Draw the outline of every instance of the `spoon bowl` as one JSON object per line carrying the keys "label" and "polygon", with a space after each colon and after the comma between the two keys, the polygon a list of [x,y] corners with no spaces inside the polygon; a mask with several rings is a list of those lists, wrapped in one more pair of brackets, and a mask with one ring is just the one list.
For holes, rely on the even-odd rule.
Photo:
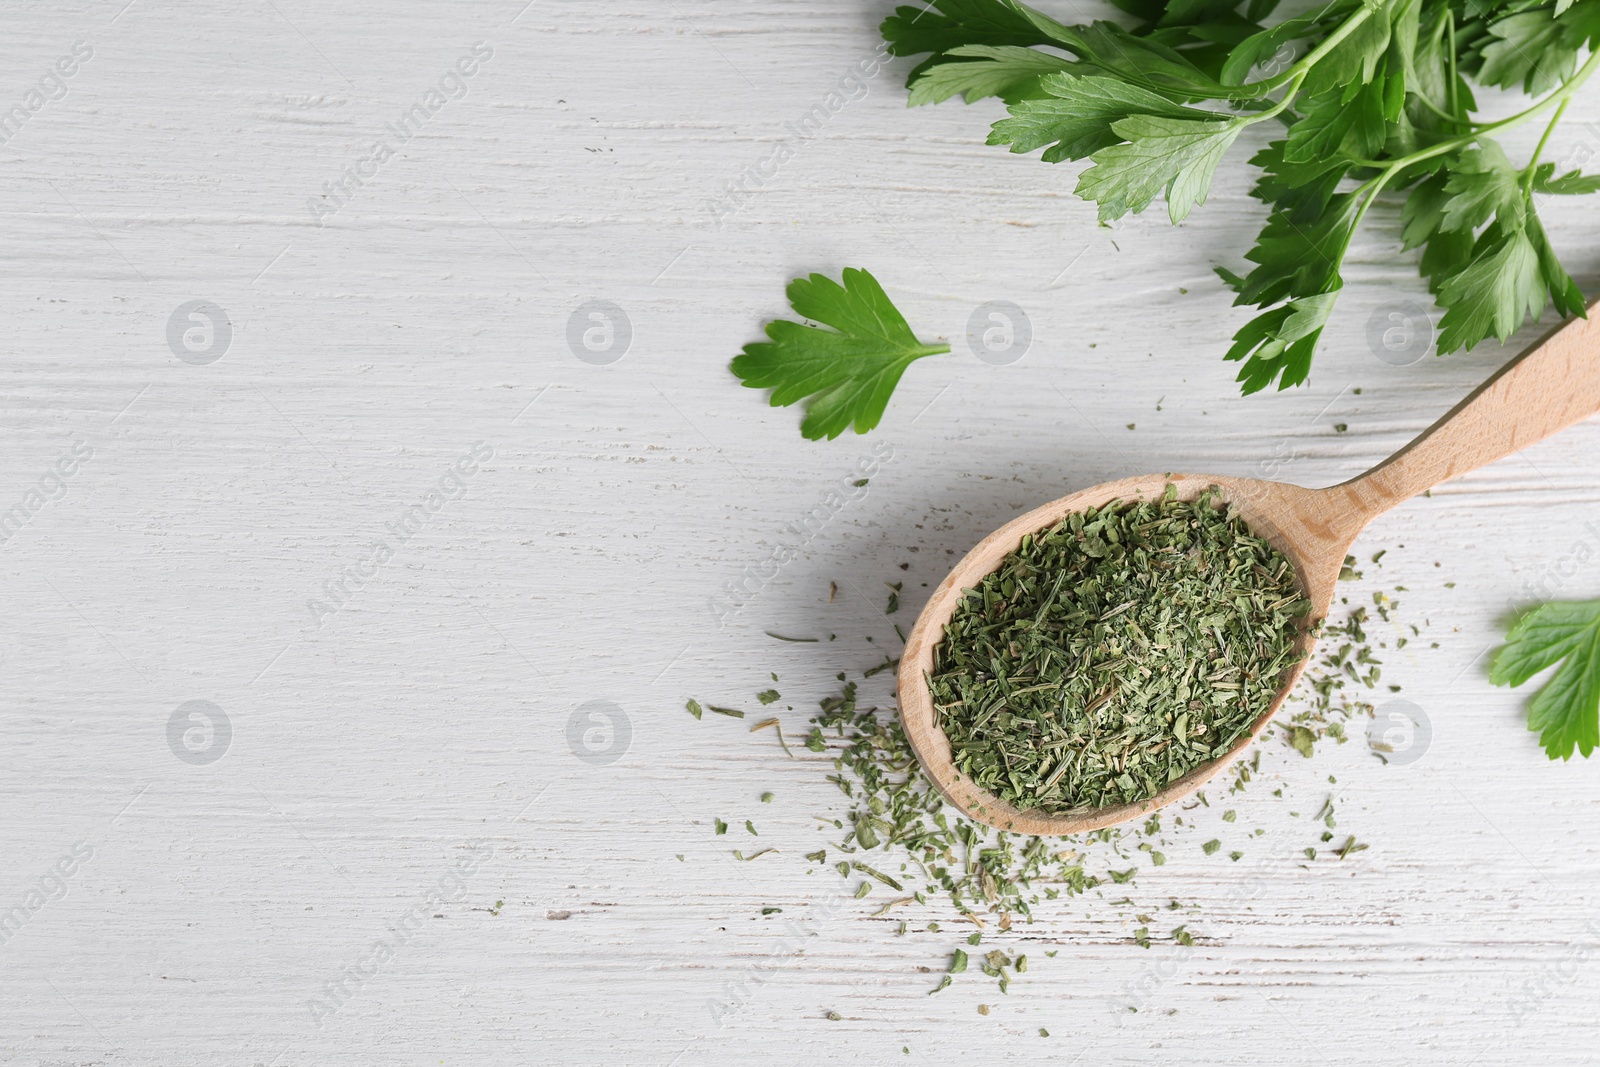
{"label": "spoon bowl", "polygon": [[1303,595],[1314,605],[1312,619],[1324,616],[1353,532],[1308,521],[1318,514],[1316,491],[1284,483],[1203,475],[1157,474],[1104,483],[1060,499],[1018,517],[985,538],[961,560],[931,596],[910,635],[899,667],[900,713],[905,733],[928,775],[946,798],[970,817],[1007,830],[1037,835],[1063,835],[1096,829],[1137,817],[1190,793],[1231,763],[1268,725],[1303,670],[1316,640],[1311,625],[1303,626],[1297,643],[1298,659],[1287,671],[1274,701],[1224,755],[1175,780],[1147,801],[1102,807],[1078,813],[1046,814],[1018,809],[960,774],[954,764],[950,742],[940,725],[927,682],[944,629],[968,589],[999,567],[1004,558],[1018,549],[1024,537],[1055,525],[1070,514],[1114,503],[1159,500],[1171,485],[1179,500],[1190,501],[1215,488],[1217,506],[1232,506],[1248,527],[1291,560]]}
{"label": "spoon bowl", "polygon": [[[1327,489],[1310,489],[1287,483],[1219,476],[1151,474],[1104,483],[1059,499],[1007,522],[968,552],[933,592],[907,640],[898,671],[899,707],[904,731],[925,772],[941,794],[967,817],[1008,831],[1045,836],[1086,832],[1137,818],[1193,792],[1239,757],[1270,723],[1309,662],[1348,550],[1372,518],[1446,480],[1515,452],[1600,411],[1600,328],[1593,317],[1567,322],[1502,369],[1410,444],[1360,477]],[[994,571],[1026,536],[1054,526],[1070,514],[1112,503],[1157,500],[1171,484],[1181,500],[1192,501],[1214,486],[1217,506],[1231,506],[1246,525],[1290,559],[1303,594],[1312,605],[1297,641],[1298,661],[1285,671],[1273,702],[1224,754],[1179,778],[1146,800],[1058,814],[1020,809],[986,791],[958,771],[928,686],[937,648],[965,591]]]}

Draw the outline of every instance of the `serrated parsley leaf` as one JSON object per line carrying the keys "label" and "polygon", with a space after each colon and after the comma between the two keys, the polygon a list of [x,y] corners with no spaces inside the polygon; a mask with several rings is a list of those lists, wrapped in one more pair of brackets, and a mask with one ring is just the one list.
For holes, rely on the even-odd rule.
{"label": "serrated parsley leaf", "polygon": [[1317,27],[1319,20],[1317,14],[1290,18],[1269,29],[1260,31],[1245,39],[1233,48],[1221,69],[1219,82],[1231,86],[1243,85],[1254,67],[1271,57],[1287,44],[1308,35]]}
{"label": "serrated parsley leaf", "polygon": [[[1106,73],[1137,83],[1197,99],[1227,96],[1226,88],[1188,59],[1186,54],[1168,46],[1158,37],[1137,35],[1110,21],[1097,21],[1088,25],[1068,28],[1079,35],[1077,42],[1066,42],[1063,46]],[[1168,8],[1169,14],[1179,10],[1183,5],[1174,3]]]}
{"label": "serrated parsley leaf", "polygon": [[1112,131],[1129,142],[1104,148],[1090,156],[1094,164],[1080,175],[1075,193],[1097,203],[1101,222],[1144,210],[1157,195],[1165,193],[1172,223],[1181,222],[1195,206],[1205,201],[1215,169],[1244,126],[1239,120],[1201,121],[1154,115],[1136,115],[1112,124]]}
{"label": "serrated parsley leaf", "polygon": [[1266,203],[1275,205],[1298,222],[1310,221],[1322,216],[1348,170],[1349,162],[1334,158],[1292,163],[1284,159],[1286,140],[1273,141],[1254,156],[1250,162],[1264,171],[1252,191],[1252,195]]}
{"label": "serrated parsley leaf", "polygon": [[1541,224],[1536,215],[1530,212],[1527,221],[1527,233],[1539,257],[1540,270],[1554,307],[1563,315],[1587,318],[1587,309],[1582,292],[1561,264],[1549,242]]}
{"label": "serrated parsley leaf", "polygon": [[1566,172],[1558,177],[1554,176],[1555,164],[1539,164],[1532,189],[1538,193],[1564,195],[1584,195],[1600,192],[1600,175],[1588,175],[1576,170]]}
{"label": "serrated parsley leaf", "polygon": [[1109,77],[1054,74],[1040,78],[1039,87],[1046,96],[1017,102],[1009,107],[1011,117],[994,123],[988,144],[1010,144],[1012,153],[1026,153],[1051,144],[1042,157],[1047,162],[1084,158],[1124,139],[1112,130],[1113,123],[1140,114],[1203,120],[1211,117],[1211,113],[1185,107],[1131,83]]}
{"label": "serrated parsley leaf", "polygon": [[1494,40],[1482,49],[1483,62],[1477,78],[1486,84],[1508,88],[1521,84],[1529,94],[1542,94],[1572,76],[1576,65],[1577,42],[1569,40],[1565,26],[1547,10],[1537,9],[1507,16],[1491,23],[1488,28]]}
{"label": "serrated parsley leaf", "polygon": [[1479,147],[1464,151],[1451,168],[1444,190],[1450,196],[1444,204],[1440,228],[1450,231],[1475,230],[1502,212],[1520,213],[1523,202],[1521,183],[1522,173],[1512,165],[1499,144],[1486,138],[1479,138]]}
{"label": "serrated parsley leaf", "polygon": [[1303,117],[1290,128],[1284,151],[1285,162],[1301,164],[1327,160],[1341,155],[1357,159],[1371,157],[1383,147],[1388,126],[1384,113],[1384,86],[1376,84],[1361,86],[1354,99],[1346,99],[1342,91],[1337,89],[1312,97],[1306,104]]}
{"label": "serrated parsley leaf", "polygon": [[1443,228],[1444,212],[1451,195],[1446,190],[1450,174],[1446,169],[1429,176],[1414,186],[1409,193],[1401,211],[1402,227],[1402,248],[1410,250],[1426,243]]}
{"label": "serrated parsley leaf", "polygon": [[939,63],[923,71],[909,84],[909,104],[913,106],[938,103],[960,94],[968,104],[987,97],[1007,97],[1037,82],[1041,76],[1061,71],[1069,67],[1073,61],[1053,54],[1018,46],[971,45],[952,49],[946,54],[959,60]]}
{"label": "serrated parsley leaf", "polygon": [[[1579,88],[1600,72],[1600,0],[1317,0],[1268,26],[1279,0],[1111,0],[1133,24],[1091,20],[1065,26],[1016,0],[930,0],[922,11],[902,6],[884,27],[895,55],[930,53],[911,78],[916,100],[1001,95],[1009,108],[988,139],[1017,153],[1041,151],[1046,162],[1088,158],[1076,192],[1097,202],[1101,223],[1142,210],[1163,194],[1175,223],[1205,200],[1221,158],[1246,126],[1274,119],[1283,130],[1249,161],[1261,170],[1251,194],[1269,206],[1268,220],[1246,258],[1257,265],[1244,276],[1218,269],[1239,300],[1262,309],[1229,350],[1245,392],[1306,380],[1330,293],[1336,292],[1357,225],[1386,224],[1388,212],[1371,210],[1389,195],[1404,194],[1403,246],[1421,250],[1419,269],[1443,310],[1437,349],[1442,356],[1492,337],[1503,339],[1550,304],[1565,315],[1585,315],[1583,295],[1558,259],[1535,212],[1547,196],[1600,192],[1600,178],[1542,160],[1555,127],[1581,110]],[[1535,120],[1547,126],[1527,157],[1511,157],[1481,136]],[[1485,117],[1474,90],[1486,86],[1530,91],[1544,99],[1518,110],[1499,100]]]}
{"label": "serrated parsley leaf", "polygon": [[1335,89],[1351,90],[1372,80],[1391,40],[1392,19],[1398,16],[1416,18],[1416,3],[1395,2],[1346,5],[1354,12],[1365,6],[1368,12],[1361,22],[1318,63],[1311,67],[1303,86],[1306,93],[1316,95]]}
{"label": "serrated parsley leaf", "polygon": [[881,24],[881,32],[893,55],[904,56],[935,52],[935,57],[926,61],[913,73],[913,78],[937,60],[937,55],[968,44],[1023,46],[1048,44],[1061,45],[1077,41],[1077,35],[1056,21],[1012,0],[935,0],[929,8],[901,6]]}
{"label": "serrated parsley leaf", "polygon": [[949,344],[926,344],[918,340],[876,279],[864,269],[845,268],[842,285],[820,274],[792,281],[786,293],[796,314],[834,329],[826,330],[787,320],[770,321],[765,330],[771,341],[748,344],[730,366],[746,387],[772,389],[771,406],[787,406],[809,397],[800,432],[808,439],[836,438],[853,424],[857,433],[866,433],[879,423],[892,393],[906,368],[918,358],[950,352]]}
{"label": "serrated parsley leaf", "polygon": [[1254,304],[1265,307],[1291,297],[1315,295],[1332,289],[1338,278],[1338,267],[1355,225],[1361,201],[1351,194],[1335,194],[1329,201],[1322,214],[1314,219],[1294,218],[1279,210],[1270,216],[1246,258],[1258,264],[1236,290],[1239,295],[1236,304]]}
{"label": "serrated parsley leaf", "polygon": [[1530,317],[1536,318],[1544,308],[1546,291],[1537,250],[1524,230],[1503,231],[1493,226],[1478,241],[1473,260],[1458,273],[1446,278],[1440,286],[1438,300],[1446,310],[1439,323],[1438,351],[1447,352],[1471,348],[1490,335],[1503,342]]}
{"label": "serrated parsley leaf", "polygon": [[1234,344],[1224,358],[1231,361],[1246,359],[1237,376],[1242,392],[1247,395],[1260,391],[1276,379],[1280,390],[1301,383],[1308,375],[1317,342],[1337,300],[1338,292],[1336,288],[1328,292],[1292,300],[1284,306],[1259,315],[1248,323],[1235,335]]}
{"label": "serrated parsley leaf", "polygon": [[1560,667],[1543,685],[1528,704],[1528,729],[1540,732],[1540,741],[1551,759],[1570,759],[1575,747],[1586,759],[1600,743],[1600,601],[1546,603],[1521,619],[1511,629],[1492,666],[1489,679],[1496,685],[1520,686],[1539,673],[1560,662]]}

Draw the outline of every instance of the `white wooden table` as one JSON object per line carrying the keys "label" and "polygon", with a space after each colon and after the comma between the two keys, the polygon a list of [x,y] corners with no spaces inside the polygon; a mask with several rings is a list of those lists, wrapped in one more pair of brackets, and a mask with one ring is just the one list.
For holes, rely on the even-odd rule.
{"label": "white wooden table", "polygon": [[[1239,262],[1262,215],[1237,164],[1178,232],[1155,210],[1105,229],[1069,191],[1076,173],[982,145],[994,106],[905,109],[902,60],[854,81],[890,5],[840,0],[382,3],[16,0],[0,16],[0,106],[55,88],[0,149],[5,316],[0,506],[29,512],[0,548],[4,744],[0,752],[0,1062],[26,1064],[951,1063],[970,1060],[1149,1064],[1594,1063],[1600,767],[1549,763],[1524,726],[1520,695],[1489,686],[1484,667],[1505,615],[1537,595],[1600,596],[1600,514],[1600,423],[1583,426],[1391,513],[1358,546],[1387,554],[1359,592],[1405,584],[1402,616],[1430,634],[1384,666],[1433,723],[1431,747],[1409,767],[1381,765],[1359,740],[1308,762],[1274,745],[1263,761],[1271,783],[1240,798],[1241,824],[1269,830],[1238,864],[1183,846],[1138,892],[1200,904],[1193,950],[1134,947],[1129,924],[1092,893],[1014,932],[1036,963],[1005,998],[979,978],[927,997],[955,939],[868,918],[877,903],[801,860],[840,801],[821,758],[786,760],[769,735],[684,714],[685,697],[749,703],[775,672],[792,735],[841,671],[879,662],[953,558],[1017,511],[1114,475],[1177,468],[1332,483],[1407,441],[1515,351],[1515,345],[1392,367],[1367,344],[1368,318],[1426,297],[1383,206],[1352,258],[1342,309],[1307,388],[1241,400],[1219,355],[1240,322],[1210,268]],[[950,338],[956,353],[913,366],[877,434],[813,444],[726,371],[798,273],[871,268],[922,333]],[[968,317],[992,299],[1024,308],[1034,337],[1024,359],[992,367],[967,348]],[[1586,292],[1600,287],[1600,212],[1576,198],[1547,205],[1548,227]],[[1341,864],[1293,864],[1313,830],[1286,810],[1316,805],[1332,788],[1344,829],[1372,845]],[[1579,96],[1548,158],[1600,151],[1600,92]],[[611,302],[611,356],[568,345],[569,319],[592,300]],[[786,544],[800,550],[725,619],[711,601]],[[893,449],[862,493],[830,510],[825,495],[878,445]],[[780,853],[746,865],[728,855],[746,817]],[[715,203],[750,167],[766,171],[733,211]],[[884,617],[882,581],[906,582],[902,613]],[[831,644],[779,644],[764,631],[838,635]],[[834,90],[843,103],[810,130],[799,121]]]}

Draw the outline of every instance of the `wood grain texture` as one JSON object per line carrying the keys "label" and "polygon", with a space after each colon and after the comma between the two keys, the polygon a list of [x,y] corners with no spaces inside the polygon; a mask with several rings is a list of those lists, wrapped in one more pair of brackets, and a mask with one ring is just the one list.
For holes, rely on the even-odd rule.
{"label": "wood grain texture", "polygon": [[1337,488],[1329,510],[1353,511],[1352,522],[1358,530],[1373,516],[1458,475],[1509,456],[1600,412],[1600,324],[1595,319],[1600,307],[1590,307],[1588,317],[1567,322],[1503,368],[1404,449],[1359,478]]}
{"label": "wood grain texture", "polygon": [[[1353,252],[1339,312],[1307,388],[1241,400],[1220,355],[1240,322],[1211,267],[1237,266],[1262,218],[1245,167],[1226,165],[1209,202],[1174,230],[1156,210],[1103,229],[1059,168],[983,145],[993,106],[905,108],[902,61],[851,87],[889,3],[501,0],[436,5],[23,0],[0,11],[0,104],[21,101],[80,40],[94,53],[0,150],[4,374],[0,397],[0,512],[36,491],[49,497],[1,547],[0,908],[13,908],[59,867],[73,872],[0,948],[0,1062],[26,1064],[944,1063],[974,1057],[1141,1064],[1590,1063],[1593,1058],[1600,775],[1592,763],[1549,764],[1523,725],[1519,695],[1489,687],[1482,668],[1509,611],[1545,596],[1600,596],[1600,427],[1591,421],[1381,515],[1355,545],[1369,572],[1350,599],[1405,585],[1399,617],[1430,635],[1384,657],[1385,676],[1432,719],[1431,747],[1409,767],[1380,765],[1358,740],[1311,760],[1269,747],[1260,788],[1236,799],[1238,863],[1185,844],[1135,895],[1200,905],[1193,951],[1138,950],[1129,924],[1097,897],[1045,912],[1016,939],[1055,951],[1003,998],[978,981],[927,997],[952,938],[869,917],[878,903],[798,858],[828,839],[813,816],[842,810],[826,758],[682,712],[685,697],[744,703],[774,683],[790,737],[843,670],[877,665],[956,558],[1011,517],[1083,487],[1145,471],[1196,470],[1322,486],[1343,482],[1403,446],[1535,335],[1400,367],[1376,357],[1367,329],[1428,300],[1412,259],[1397,252],[1398,203],[1379,204]],[[922,336],[949,338],[956,352],[916,364],[874,436],[814,445],[725,370],[799,273],[869,266]],[[328,218],[309,209],[480,41],[494,54]],[[1586,292],[1600,291],[1600,219],[1588,200],[1558,197],[1544,208],[1550,237]],[[1019,304],[1033,327],[1025,358],[991,367],[964,344],[970,316],[992,299]],[[568,344],[569,318],[591,299],[626,311],[631,347],[609,366],[580,361]],[[174,311],[196,300],[224,310],[232,338],[212,363],[186,362],[168,341]],[[186,763],[168,738],[174,712],[196,699],[215,705],[232,730],[222,759]],[[1330,792],[1345,830],[1373,846],[1341,864],[1292,863]],[[1545,157],[1565,162],[1600,146],[1595,89],[1577,96]],[[719,227],[709,203],[786,141],[795,154]],[[753,820],[776,855],[738,864],[712,819]],[[307,1006],[350,968],[369,971],[321,1027]],[[788,128],[842,86],[855,97],[806,139]],[[47,477],[80,443],[93,453],[56,482]],[[421,503],[428,519],[402,539],[390,529]],[[886,618],[884,581],[904,582],[901,612]],[[863,492],[843,495],[861,461],[878,464]],[[879,674],[862,695],[887,707],[892,679]],[[1506,151],[1525,159],[1537,131],[1515,131]],[[774,643],[765,631],[823,638],[817,645]]]}

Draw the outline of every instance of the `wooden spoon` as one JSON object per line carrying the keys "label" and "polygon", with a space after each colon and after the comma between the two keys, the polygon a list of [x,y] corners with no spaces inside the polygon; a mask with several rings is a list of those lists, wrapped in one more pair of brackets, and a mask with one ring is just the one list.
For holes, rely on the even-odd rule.
{"label": "wooden spoon", "polygon": [[[1356,537],[1376,516],[1448,479],[1511,454],[1600,411],[1600,306],[1597,302],[1589,319],[1567,322],[1502,369],[1406,447],[1358,478],[1320,491],[1280,482],[1202,475],[1152,474],[1105,483],[1067,496],[1018,517],[989,535],[966,555],[932,594],[908,639],[898,673],[900,713],[905,732],[926,773],[945,798],[970,818],[1004,829],[1034,835],[1063,835],[1098,829],[1134,818],[1188,795],[1232,762],[1263,732],[1302,673],[1316,643],[1311,624],[1325,618],[1343,562]],[[982,789],[958,772],[931,698],[927,681],[937,646],[964,590],[977,584],[1019,546],[1023,536],[1055,525],[1067,514],[1117,501],[1156,500],[1171,483],[1180,499],[1193,500],[1209,487],[1220,487],[1219,503],[1231,504],[1248,525],[1290,558],[1313,610],[1299,641],[1301,661],[1285,673],[1282,686],[1269,708],[1224,755],[1178,779],[1146,801],[1053,815],[1021,810]]]}

